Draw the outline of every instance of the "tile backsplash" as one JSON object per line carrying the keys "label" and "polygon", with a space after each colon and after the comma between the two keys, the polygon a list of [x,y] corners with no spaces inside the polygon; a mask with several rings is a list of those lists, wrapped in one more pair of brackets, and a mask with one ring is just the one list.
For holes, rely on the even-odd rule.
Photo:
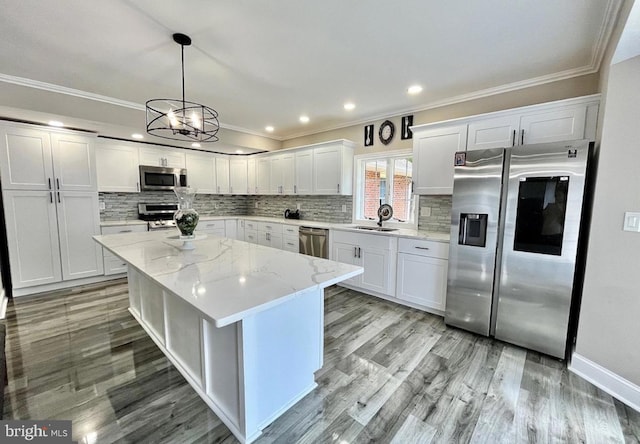
{"label": "tile backsplash", "polygon": [[[203,216],[258,216],[282,218],[286,208],[294,211],[299,203],[302,219],[331,223],[351,223],[353,205],[351,196],[226,196],[202,194],[195,197],[194,208]],[[104,202],[105,210],[101,210],[101,221],[108,221],[138,219],[138,203],[177,203],[177,198],[174,193],[163,191],[128,193],[99,193],[99,202]],[[421,231],[450,232],[451,204],[451,196],[443,195],[441,196],[419,196],[419,206],[418,229]],[[342,211],[344,205],[346,212]]]}

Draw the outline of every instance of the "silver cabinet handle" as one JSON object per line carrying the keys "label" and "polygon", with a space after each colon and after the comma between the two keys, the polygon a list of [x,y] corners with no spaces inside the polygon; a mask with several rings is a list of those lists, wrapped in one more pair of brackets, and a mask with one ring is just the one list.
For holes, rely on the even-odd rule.
{"label": "silver cabinet handle", "polygon": [[51,189],[51,178],[48,178],[48,187],[50,191]]}
{"label": "silver cabinet handle", "polygon": [[139,181],[138,183],[137,181],[136,186],[137,191],[140,191]]}
{"label": "silver cabinet handle", "polygon": [[294,194],[297,194],[297,185],[294,184]]}
{"label": "silver cabinet handle", "polygon": [[60,189],[59,178],[56,178],[56,185],[58,190]]}
{"label": "silver cabinet handle", "polygon": [[512,146],[515,146],[516,132],[516,130],[513,130],[512,142]]}
{"label": "silver cabinet handle", "polygon": [[217,193],[220,194],[220,186],[217,186]]}
{"label": "silver cabinet handle", "polygon": [[521,145],[524,145],[524,135],[525,131],[523,128],[521,131]]}
{"label": "silver cabinet handle", "polygon": [[337,187],[337,192],[340,193],[340,185],[338,182]]}
{"label": "silver cabinet handle", "polygon": [[230,194],[233,194],[233,188],[234,187],[230,186]]}
{"label": "silver cabinet handle", "polygon": [[416,249],[427,250],[431,249],[430,248],[426,247],[415,246]]}
{"label": "silver cabinet handle", "polygon": [[53,203],[53,194],[54,193],[50,192],[50,203],[54,204]]}
{"label": "silver cabinet handle", "polygon": [[358,247],[358,258],[361,258],[361,249],[362,248]]}
{"label": "silver cabinet handle", "polygon": [[58,202],[59,203],[61,203],[60,192],[57,192]]}
{"label": "silver cabinet handle", "polygon": [[128,230],[120,230],[119,233],[129,233],[133,231],[130,229]]}
{"label": "silver cabinet handle", "polygon": [[294,244],[290,242],[287,242],[287,245],[294,246]]}

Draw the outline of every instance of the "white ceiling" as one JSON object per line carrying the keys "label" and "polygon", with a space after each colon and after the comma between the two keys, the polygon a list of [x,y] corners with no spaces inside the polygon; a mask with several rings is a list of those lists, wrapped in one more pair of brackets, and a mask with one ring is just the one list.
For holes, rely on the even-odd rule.
{"label": "white ceiling", "polygon": [[[622,0],[536,1],[484,0],[321,1],[281,0],[275,2],[240,0],[215,1],[121,0],[97,1],[75,0],[0,0],[0,105],[63,115],[144,129],[143,105],[150,98],[180,98],[180,48],[172,39],[172,32],[190,34],[194,45],[185,48],[186,98],[216,108],[223,127],[283,139],[367,121],[597,71]],[[405,90],[412,84],[422,84],[424,92],[410,97]],[[354,101],[355,111],[343,110],[344,101]],[[297,119],[305,113],[312,120],[304,126]],[[272,136],[263,131],[266,124],[276,127]]]}

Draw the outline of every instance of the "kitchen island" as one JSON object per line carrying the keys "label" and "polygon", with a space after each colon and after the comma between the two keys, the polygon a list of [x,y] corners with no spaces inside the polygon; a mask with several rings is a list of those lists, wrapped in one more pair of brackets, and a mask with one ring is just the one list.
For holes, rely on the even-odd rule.
{"label": "kitchen island", "polygon": [[316,387],[313,373],[323,366],[323,288],[363,273],[360,267],[297,254],[217,236],[204,237],[194,242],[195,250],[181,250],[182,243],[173,232],[162,231],[95,236],[95,240],[128,264],[130,312],[195,390],[241,442],[251,442],[261,435],[260,431]]}

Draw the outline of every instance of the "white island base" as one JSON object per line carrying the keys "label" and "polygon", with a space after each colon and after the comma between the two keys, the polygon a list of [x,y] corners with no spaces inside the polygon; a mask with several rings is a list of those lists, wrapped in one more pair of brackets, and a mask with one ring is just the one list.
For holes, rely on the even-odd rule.
{"label": "white island base", "polygon": [[158,346],[200,396],[240,441],[248,443],[256,439],[264,428],[316,387],[314,372],[321,368],[323,363],[323,288],[309,290],[284,302],[223,327],[218,327],[191,304],[164,289],[129,265],[128,277],[129,282],[130,312]]}

